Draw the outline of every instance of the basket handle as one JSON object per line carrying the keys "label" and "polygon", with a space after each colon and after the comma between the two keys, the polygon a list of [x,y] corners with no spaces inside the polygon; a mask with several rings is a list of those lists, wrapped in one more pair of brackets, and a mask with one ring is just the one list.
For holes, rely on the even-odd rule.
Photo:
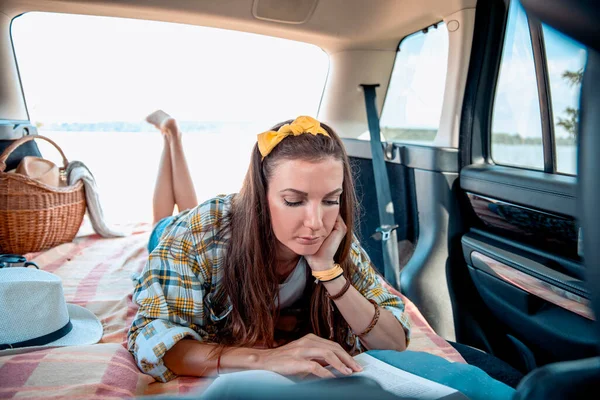
{"label": "basket handle", "polygon": [[62,150],[55,142],[48,138],[44,136],[38,135],[33,135],[29,136],[25,136],[17,140],[8,147],[5,150],[0,157],[0,172],[4,172],[6,165],[6,161],[10,155],[16,148],[25,143],[35,139],[42,139],[50,143],[58,150],[61,155],[63,159],[63,163],[65,170],[68,165],[68,160]]}

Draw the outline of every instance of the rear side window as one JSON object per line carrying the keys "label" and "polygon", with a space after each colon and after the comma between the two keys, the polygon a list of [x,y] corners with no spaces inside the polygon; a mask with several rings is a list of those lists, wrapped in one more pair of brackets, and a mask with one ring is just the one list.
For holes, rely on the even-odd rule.
{"label": "rear side window", "polygon": [[439,128],[443,102],[447,69],[449,40],[446,25],[442,22],[406,37],[399,45],[390,82],[380,120],[382,134],[386,140],[426,144],[433,142]]}
{"label": "rear side window", "polygon": [[493,111],[491,143],[491,158],[494,163],[518,167],[542,170],[548,173],[576,174],[577,155],[576,149],[581,83],[587,55],[585,47],[555,30],[527,17],[522,5],[516,0],[512,0],[510,5]]}
{"label": "rear side window", "polygon": [[573,40],[563,35],[550,27],[543,25],[543,33],[549,80],[551,103],[553,114],[553,125],[555,137],[556,153],[556,166],[559,173],[576,174],[577,154],[577,127],[579,119],[579,107],[582,77],[587,55],[585,47]]}
{"label": "rear side window", "polygon": [[[324,51],[316,46],[277,38],[219,29],[142,20],[45,13],[29,13],[13,20],[12,37],[31,121],[38,125],[40,133],[57,140],[69,158],[83,161],[96,176],[107,218],[125,222],[151,219],[152,193],[162,146],[161,134],[144,121],[145,116],[156,109],[162,109],[177,118],[184,133],[183,140],[193,179],[200,200],[222,193],[238,192],[249,161],[250,151],[257,134],[277,123],[304,114],[316,116],[328,71],[330,61]],[[282,64],[283,60],[310,60],[310,62],[291,62]]]}
{"label": "rear side window", "polygon": [[491,155],[494,162],[500,164],[538,169],[544,169],[544,160],[542,142],[542,128],[539,99],[531,37],[527,17],[523,8],[515,2],[511,2],[506,30],[492,119],[492,136]]}

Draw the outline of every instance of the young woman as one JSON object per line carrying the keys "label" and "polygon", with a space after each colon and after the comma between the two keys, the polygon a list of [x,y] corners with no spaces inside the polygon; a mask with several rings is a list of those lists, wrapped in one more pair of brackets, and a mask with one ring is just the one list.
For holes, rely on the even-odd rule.
{"label": "young woman", "polygon": [[[128,335],[128,347],[141,370],[160,381],[167,381],[179,375],[203,376],[226,370],[243,372],[223,375],[203,394],[210,398],[264,398],[263,394],[275,395],[290,393],[280,375],[333,377],[328,365],[346,376],[362,369],[350,355],[369,349],[370,355],[396,367],[457,389],[472,399],[511,399],[515,391],[472,365],[453,363],[427,353],[404,351],[409,343],[410,326],[402,300],[388,291],[353,233],[356,200],[349,163],[341,140],[332,129],[310,117],[302,117],[276,125],[272,130],[258,135],[247,174],[239,194],[218,196],[198,205],[182,147],[181,136],[175,120],[158,110],[147,118],[163,132],[165,144],[154,196],[154,228],[149,241],[150,260],[136,280],[133,300],[140,306]],[[327,392],[320,386],[309,389],[327,398]],[[181,211],[173,217],[174,206]],[[353,393],[352,386],[343,393]]]}
{"label": "young woman", "polygon": [[[219,370],[268,370],[284,375],[334,376],[325,366],[331,366],[346,376],[361,369],[350,355],[369,349],[405,350],[409,341],[410,326],[401,300],[385,288],[353,233],[356,202],[350,167],[342,141],[331,128],[310,117],[302,117],[276,125],[272,130],[258,135],[244,182],[239,194],[218,196],[198,205],[183,150],[180,133],[175,120],[160,110],[147,117],[163,133],[165,143],[154,195],[154,229],[149,242],[150,259],[136,282],[133,299],[140,307],[128,335],[128,346],[141,370],[163,382],[180,375],[203,376]],[[175,204],[180,212],[172,217]],[[224,166],[215,165],[214,173]]]}

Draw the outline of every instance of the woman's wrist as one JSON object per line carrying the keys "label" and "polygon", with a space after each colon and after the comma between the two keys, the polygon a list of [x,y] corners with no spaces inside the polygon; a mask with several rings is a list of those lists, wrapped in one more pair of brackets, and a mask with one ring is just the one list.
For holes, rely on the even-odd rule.
{"label": "woman's wrist", "polygon": [[330,295],[335,295],[339,293],[343,288],[346,282],[346,278],[344,276],[340,276],[340,277],[328,282],[321,282],[327,291]]}
{"label": "woman's wrist", "polygon": [[235,348],[233,349],[227,349],[222,353],[220,361],[220,372],[226,371],[231,372],[241,370],[248,370],[261,369],[262,354],[263,350],[252,348]]}
{"label": "woman's wrist", "polygon": [[255,349],[256,351],[256,357],[255,368],[253,369],[267,370],[271,370],[270,366],[269,365],[269,358],[272,354],[275,349],[276,351],[276,348],[270,348],[268,349]]}
{"label": "woman's wrist", "polygon": [[328,270],[334,267],[335,262],[332,260],[328,261],[324,261],[326,262],[320,261],[315,261],[309,262],[309,266],[313,272],[314,271],[319,272]]}

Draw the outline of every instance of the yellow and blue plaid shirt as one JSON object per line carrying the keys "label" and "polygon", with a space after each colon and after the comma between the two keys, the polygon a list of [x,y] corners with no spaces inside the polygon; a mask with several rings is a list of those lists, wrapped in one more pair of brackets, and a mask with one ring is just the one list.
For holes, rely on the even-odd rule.
{"label": "yellow and blue plaid shirt", "polygon": [[[143,271],[134,278],[135,288],[132,301],[140,306],[128,334],[128,348],[135,358],[139,368],[159,381],[166,382],[177,376],[165,366],[162,359],[165,353],[184,337],[193,338],[200,341],[213,342],[217,331],[216,325],[229,315],[232,307],[225,293],[223,284],[224,260],[228,237],[221,233],[221,223],[229,212],[233,195],[215,197],[194,208],[178,214],[166,228],[157,247],[151,253]],[[410,332],[410,325],[402,300],[384,287],[380,277],[375,271],[368,256],[356,239],[352,243],[350,257],[357,267],[357,272],[352,278],[352,284],[366,299],[373,299],[381,306],[391,311],[404,327],[408,344]],[[348,344],[356,339],[349,329]]]}

